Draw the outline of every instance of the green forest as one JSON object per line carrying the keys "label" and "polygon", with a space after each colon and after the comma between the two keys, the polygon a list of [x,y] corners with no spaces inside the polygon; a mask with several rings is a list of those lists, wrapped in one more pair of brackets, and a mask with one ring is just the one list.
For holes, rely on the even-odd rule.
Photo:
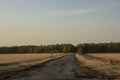
{"label": "green forest", "polygon": [[0,47],[0,54],[11,53],[77,53],[81,48],[84,54],[85,53],[120,53],[120,42],[112,42],[110,43],[86,43],[75,45],[77,46],[70,44],[62,44],[48,45],[44,45],[36,46],[34,45],[20,46],[4,47]]}

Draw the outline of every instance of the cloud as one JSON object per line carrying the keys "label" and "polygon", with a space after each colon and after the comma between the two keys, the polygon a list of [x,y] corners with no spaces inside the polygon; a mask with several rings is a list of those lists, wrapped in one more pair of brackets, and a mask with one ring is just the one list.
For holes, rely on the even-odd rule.
{"label": "cloud", "polygon": [[60,15],[75,15],[84,14],[96,11],[96,9],[94,8],[90,8],[92,9],[84,9],[72,10],[61,11],[59,14]]}

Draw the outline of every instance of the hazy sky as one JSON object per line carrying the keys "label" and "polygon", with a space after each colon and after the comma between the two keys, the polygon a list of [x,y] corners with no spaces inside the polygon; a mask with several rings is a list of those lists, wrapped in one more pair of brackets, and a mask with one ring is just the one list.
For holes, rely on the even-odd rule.
{"label": "hazy sky", "polygon": [[38,45],[45,44],[70,43],[74,44],[90,42],[103,42],[120,41],[120,0],[0,0],[0,46],[4,46],[23,45]]}

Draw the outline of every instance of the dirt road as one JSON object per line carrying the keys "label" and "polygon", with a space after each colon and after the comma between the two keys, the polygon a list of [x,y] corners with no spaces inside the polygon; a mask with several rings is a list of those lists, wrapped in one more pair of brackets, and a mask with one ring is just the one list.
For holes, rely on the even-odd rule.
{"label": "dirt road", "polygon": [[75,64],[75,60],[73,54],[71,54],[69,55],[59,59],[57,59],[47,63],[42,67],[35,67],[31,69],[21,72],[11,77],[11,79],[10,78],[6,80],[66,80],[66,79],[69,80],[74,80],[76,78],[74,74],[75,72],[74,73],[76,65]]}
{"label": "dirt road", "polygon": [[[69,54],[71,55],[68,55],[64,57],[48,62],[43,65],[45,66],[40,67],[42,66],[33,67],[30,69],[16,73],[16,74],[10,77],[5,79],[6,80],[109,80],[107,79],[98,79],[94,77],[90,76],[92,77],[88,77],[88,73],[92,74],[92,71],[89,70],[88,72],[88,69],[86,74],[86,69],[82,68],[79,67],[76,62],[78,62],[75,59],[73,54]],[[76,70],[79,71],[80,71],[80,76],[77,76],[76,74]],[[80,69],[81,70],[77,70],[78,66]],[[82,73],[81,71],[82,69]],[[83,76],[84,75],[86,76]]]}

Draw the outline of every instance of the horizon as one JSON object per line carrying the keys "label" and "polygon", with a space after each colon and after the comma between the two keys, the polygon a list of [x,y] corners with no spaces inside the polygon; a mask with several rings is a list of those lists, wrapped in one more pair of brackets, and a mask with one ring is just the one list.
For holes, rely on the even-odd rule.
{"label": "horizon", "polygon": [[119,25],[120,19],[120,0],[102,0],[98,1],[94,0],[87,1],[89,0],[68,0],[70,1],[64,0],[38,0],[32,1],[34,0],[22,0],[18,1],[14,0],[1,0],[0,3],[0,23],[0,47],[3,46],[25,45],[41,45],[58,44],[69,43],[75,45],[79,44],[80,43],[103,43],[116,42],[120,42],[120,36],[119,38],[120,30],[120,23]]}
{"label": "horizon", "polygon": [[79,45],[80,44],[103,44],[116,43],[120,43],[120,42],[106,42],[100,43],[102,42],[95,42],[97,43],[93,42],[89,43],[85,42],[87,43],[80,43],[76,44],[66,43],[62,43],[50,44],[46,44],[34,45],[35,44],[28,45],[30,44],[26,45],[16,45],[4,46],[0,46],[1,47],[14,47],[27,46],[43,46],[56,45],[62,45],[66,44],[64,45],[69,44],[75,46]]}

